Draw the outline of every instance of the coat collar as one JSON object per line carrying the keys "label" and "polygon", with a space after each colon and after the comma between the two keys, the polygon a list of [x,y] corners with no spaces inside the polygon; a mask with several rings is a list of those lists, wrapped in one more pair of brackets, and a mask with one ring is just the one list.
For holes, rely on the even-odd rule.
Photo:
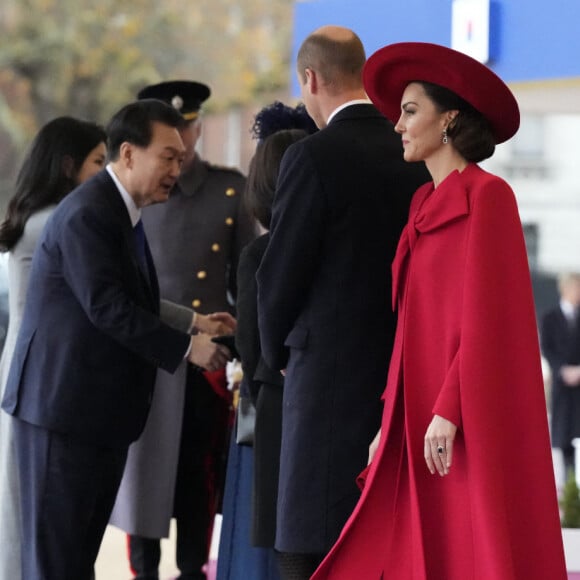
{"label": "coat collar", "polygon": [[349,107],[354,105],[367,104],[372,104],[370,100],[366,99],[355,99],[357,100],[352,100],[345,102],[333,110],[329,116],[326,124],[328,125],[337,114],[341,111]]}
{"label": "coat collar", "polygon": [[469,198],[468,192],[473,178],[477,179],[477,174],[482,171],[478,166],[471,164],[462,172],[454,171],[435,189],[432,183],[425,184],[416,193],[413,199],[408,223],[403,230],[392,266],[392,305],[394,311],[397,303],[397,298],[402,296],[406,279],[409,257],[417,240],[418,235],[436,230],[464,217],[470,213]]}
{"label": "coat collar", "polygon": [[147,298],[154,310],[158,313],[159,303],[159,291],[157,278],[153,261],[147,240],[146,243],[146,253],[149,271],[150,275],[149,280],[141,270],[137,256],[137,251],[133,225],[125,202],[116,184],[108,171],[105,169],[99,173],[95,179],[101,179],[103,184],[102,191],[102,195],[107,197],[114,215],[118,216],[126,244],[131,250],[131,260],[142,282],[142,287]]}
{"label": "coat collar", "polygon": [[384,120],[384,117],[372,103],[360,103],[356,104],[352,104],[335,113],[328,125],[329,127],[340,121],[351,119],[356,119],[376,117],[383,118]]}
{"label": "coat collar", "polygon": [[191,166],[179,177],[177,184],[172,193],[176,193],[177,186],[184,196],[192,196],[201,186],[206,179],[208,174],[208,167],[199,156],[197,152]]}
{"label": "coat collar", "polygon": [[433,184],[427,185],[423,200],[414,217],[413,224],[416,230],[421,233],[432,231],[469,214],[470,210],[467,186],[475,165],[470,165],[461,173],[454,171],[434,190]]}
{"label": "coat collar", "polygon": [[93,178],[95,183],[99,183],[99,190],[110,206],[114,215],[118,216],[121,222],[125,235],[130,235],[133,227],[127,206],[115,182],[107,170],[103,169]]}

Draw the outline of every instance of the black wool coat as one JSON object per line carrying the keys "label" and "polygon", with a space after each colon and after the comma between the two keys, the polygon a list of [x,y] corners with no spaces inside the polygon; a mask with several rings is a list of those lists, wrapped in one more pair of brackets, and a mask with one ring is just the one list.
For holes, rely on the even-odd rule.
{"label": "black wool coat", "polygon": [[273,369],[286,369],[284,392],[276,549],[289,552],[323,553],[331,547],[355,505],[359,495],[354,479],[367,464],[368,446],[380,426],[381,404],[396,323],[390,304],[391,288],[391,264],[414,191],[429,178],[424,166],[404,162],[401,141],[391,125],[371,104],[353,104],[337,113],[326,128],[289,147],[282,161],[274,204],[269,243],[257,274],[259,324],[263,359]]}

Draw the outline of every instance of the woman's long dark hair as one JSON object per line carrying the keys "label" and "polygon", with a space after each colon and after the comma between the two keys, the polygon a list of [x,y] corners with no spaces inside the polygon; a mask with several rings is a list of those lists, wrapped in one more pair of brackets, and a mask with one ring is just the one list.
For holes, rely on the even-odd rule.
{"label": "woman's long dark hair", "polygon": [[258,111],[251,129],[254,138],[258,140],[256,151],[250,163],[244,198],[247,209],[265,229],[269,229],[270,225],[272,204],[281,160],[289,146],[318,130],[315,123],[308,114],[304,104],[300,103],[295,107],[288,106],[278,100]]}
{"label": "woman's long dark hair", "polygon": [[65,116],[56,118],[43,126],[33,141],[19,171],[16,181],[15,192],[9,203],[4,221],[0,225],[0,251],[6,252],[14,247],[22,235],[26,223],[32,214],[51,205],[56,204],[76,187],[78,173],[89,153],[102,142],[106,144],[106,134],[103,128],[93,123]]}
{"label": "woman's long dark hair", "polygon": [[250,164],[245,193],[245,203],[250,212],[266,230],[270,228],[272,205],[281,161],[284,154],[291,145],[309,135],[304,129],[289,129],[276,131],[258,144]]}

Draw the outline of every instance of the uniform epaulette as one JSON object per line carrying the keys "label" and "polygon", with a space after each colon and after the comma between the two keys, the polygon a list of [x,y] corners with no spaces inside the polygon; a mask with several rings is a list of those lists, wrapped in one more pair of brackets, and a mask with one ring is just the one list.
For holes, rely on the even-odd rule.
{"label": "uniform epaulette", "polygon": [[232,166],[227,166],[211,164],[206,162],[207,169],[211,171],[223,171],[231,173],[238,175],[242,175],[241,171],[237,168]]}

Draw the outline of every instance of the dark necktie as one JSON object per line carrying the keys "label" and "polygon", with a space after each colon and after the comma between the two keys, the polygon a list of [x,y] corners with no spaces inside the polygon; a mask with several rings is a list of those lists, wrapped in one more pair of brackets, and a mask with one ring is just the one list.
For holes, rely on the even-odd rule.
{"label": "dark necktie", "polygon": [[149,280],[149,271],[146,254],[146,247],[145,234],[143,224],[140,219],[134,227],[134,232],[136,244],[138,261],[141,270],[145,277],[148,282]]}

